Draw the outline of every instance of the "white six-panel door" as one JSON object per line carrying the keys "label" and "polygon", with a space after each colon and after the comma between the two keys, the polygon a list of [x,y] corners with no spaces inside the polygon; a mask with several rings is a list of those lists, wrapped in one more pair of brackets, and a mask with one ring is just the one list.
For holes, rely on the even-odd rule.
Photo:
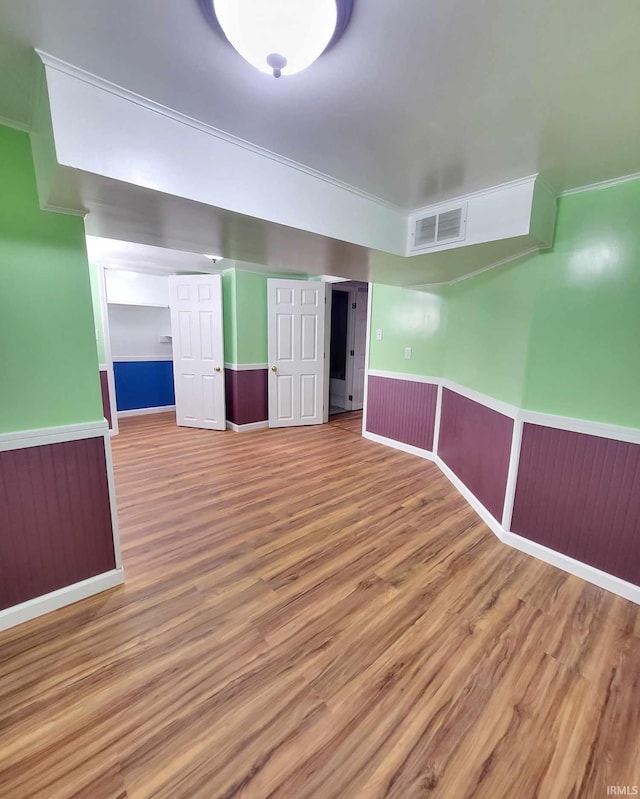
{"label": "white six-panel door", "polygon": [[323,412],[325,373],[325,284],[320,282],[277,279],[268,279],[269,420],[269,427],[276,427],[323,424]]}
{"label": "white six-panel door", "polygon": [[226,426],[222,293],[222,279],[220,275],[183,275],[169,278],[173,352],[174,381],[176,400],[176,419],[177,425],[219,430],[224,430]]}

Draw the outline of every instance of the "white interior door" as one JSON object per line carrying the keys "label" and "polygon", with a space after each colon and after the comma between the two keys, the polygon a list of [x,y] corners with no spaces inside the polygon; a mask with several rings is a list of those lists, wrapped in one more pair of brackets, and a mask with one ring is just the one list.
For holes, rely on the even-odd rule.
{"label": "white interior door", "polygon": [[353,401],[351,406],[352,410],[362,410],[364,402],[364,392],[366,357],[367,317],[367,308],[368,294],[367,289],[358,288],[357,293],[355,314],[353,346],[354,351],[352,373],[352,391]]}
{"label": "white interior door", "polygon": [[325,381],[325,310],[326,284],[320,282],[274,279],[268,279],[269,414],[269,427],[277,427],[322,424],[324,415]]}
{"label": "white interior door", "polygon": [[177,425],[219,430],[226,429],[222,291],[222,279],[220,275],[183,275],[169,278],[173,352],[174,381],[176,400],[176,419]]}

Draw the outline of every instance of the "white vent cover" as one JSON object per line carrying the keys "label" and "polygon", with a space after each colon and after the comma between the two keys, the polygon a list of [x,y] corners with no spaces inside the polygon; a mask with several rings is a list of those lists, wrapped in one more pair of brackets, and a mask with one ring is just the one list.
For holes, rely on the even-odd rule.
{"label": "white vent cover", "polygon": [[443,210],[439,213],[414,219],[414,225],[412,233],[411,249],[415,250],[452,243],[464,239],[464,231],[466,219],[466,210],[464,206]]}

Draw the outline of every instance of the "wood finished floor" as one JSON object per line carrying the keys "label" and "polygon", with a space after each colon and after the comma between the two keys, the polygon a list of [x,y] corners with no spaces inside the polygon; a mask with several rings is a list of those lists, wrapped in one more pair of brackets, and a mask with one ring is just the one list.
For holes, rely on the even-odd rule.
{"label": "wood finished floor", "polygon": [[256,797],[451,798],[606,797],[608,785],[640,785],[640,612],[636,606],[500,544],[432,464],[356,437],[346,418],[318,428],[217,433],[176,428],[168,415],[125,420],[114,448],[126,585],[0,635],[0,798],[5,799],[79,797],[90,799]]}

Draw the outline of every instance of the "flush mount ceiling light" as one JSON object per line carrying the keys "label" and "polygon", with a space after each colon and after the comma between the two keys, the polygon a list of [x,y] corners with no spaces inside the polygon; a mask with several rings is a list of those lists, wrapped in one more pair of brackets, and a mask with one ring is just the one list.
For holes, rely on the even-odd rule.
{"label": "flush mount ceiling light", "polygon": [[241,56],[260,71],[271,74],[278,78],[282,75],[291,75],[306,69],[324,52],[336,43],[345,31],[351,16],[353,0],[200,0],[206,15],[218,32],[222,33]]}

